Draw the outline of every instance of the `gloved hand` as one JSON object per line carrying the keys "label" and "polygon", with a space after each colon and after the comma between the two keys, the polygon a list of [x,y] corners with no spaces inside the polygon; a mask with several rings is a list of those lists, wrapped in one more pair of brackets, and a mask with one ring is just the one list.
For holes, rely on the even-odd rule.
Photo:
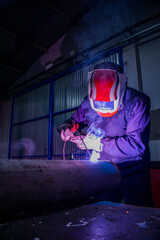
{"label": "gloved hand", "polygon": [[64,141],[69,141],[70,139],[70,138],[74,137],[73,131],[72,133],[71,131],[68,127],[64,132],[63,128],[61,131],[61,139]]}
{"label": "gloved hand", "polygon": [[75,136],[70,138],[70,141],[76,143],[77,147],[83,150],[87,150],[86,149],[87,146],[87,149],[91,149],[97,151],[97,152],[101,152],[103,147],[103,144],[101,142],[101,138],[99,137],[94,136],[96,135],[90,134],[86,134],[88,135]]}

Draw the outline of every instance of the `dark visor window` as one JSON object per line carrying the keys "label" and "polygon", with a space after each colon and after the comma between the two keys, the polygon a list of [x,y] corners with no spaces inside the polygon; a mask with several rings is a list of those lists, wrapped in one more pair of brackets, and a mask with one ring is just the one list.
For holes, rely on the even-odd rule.
{"label": "dark visor window", "polygon": [[97,101],[93,100],[94,108],[101,110],[114,110],[114,101],[107,102],[105,101]]}

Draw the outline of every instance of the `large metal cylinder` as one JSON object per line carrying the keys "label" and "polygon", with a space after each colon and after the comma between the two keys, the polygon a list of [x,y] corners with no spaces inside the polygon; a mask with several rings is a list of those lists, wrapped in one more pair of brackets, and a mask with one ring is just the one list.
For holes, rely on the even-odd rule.
{"label": "large metal cylinder", "polygon": [[120,180],[120,174],[117,167],[113,163],[106,161],[98,161],[97,163],[93,163],[87,160],[60,160],[56,161],[40,160],[0,160],[0,212],[4,212],[21,210],[67,202],[92,196],[96,194],[105,193],[119,184]]}

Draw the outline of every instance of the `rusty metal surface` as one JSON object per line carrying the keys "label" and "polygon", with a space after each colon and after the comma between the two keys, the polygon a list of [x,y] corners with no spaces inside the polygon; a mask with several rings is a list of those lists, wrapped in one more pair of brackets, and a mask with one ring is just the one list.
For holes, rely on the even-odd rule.
{"label": "rusty metal surface", "polygon": [[117,167],[112,163],[105,161],[101,161],[94,163],[87,161],[72,160],[68,161],[59,160],[57,161],[35,160],[0,160],[0,213],[17,211],[27,209],[35,208],[67,202],[69,202],[88,197],[101,193],[106,193],[118,185],[120,181],[120,175]]}
{"label": "rusty metal surface", "polygon": [[87,205],[64,211],[52,213],[36,217],[9,222],[1,222],[0,227],[0,239],[3,240],[65,240],[134,240],[160,240],[160,209],[146,208],[120,204],[117,206],[107,204],[103,201],[100,205]]}

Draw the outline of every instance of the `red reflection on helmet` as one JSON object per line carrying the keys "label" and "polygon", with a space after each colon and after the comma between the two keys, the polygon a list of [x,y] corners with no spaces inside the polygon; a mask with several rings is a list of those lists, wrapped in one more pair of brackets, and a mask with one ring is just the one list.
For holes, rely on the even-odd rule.
{"label": "red reflection on helmet", "polygon": [[91,78],[91,89],[90,98],[91,98],[97,101],[113,101],[117,99],[116,93],[116,89],[118,84],[116,72],[112,70],[95,70]]}

